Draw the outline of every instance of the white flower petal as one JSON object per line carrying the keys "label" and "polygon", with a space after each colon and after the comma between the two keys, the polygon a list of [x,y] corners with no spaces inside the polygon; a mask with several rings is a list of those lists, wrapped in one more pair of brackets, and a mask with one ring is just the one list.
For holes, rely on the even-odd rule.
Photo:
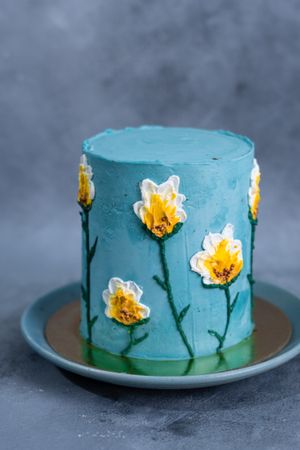
{"label": "white flower petal", "polygon": [[82,154],[80,158],[80,166],[83,166],[83,168],[85,172],[89,179],[90,180],[92,179],[93,175],[92,167],[88,164],[87,158],[85,154]]}
{"label": "white flower petal", "polygon": [[174,193],[175,193],[174,189],[173,184],[168,181],[170,180],[167,180],[167,181],[159,185],[157,189],[157,193],[160,195],[163,200],[167,200],[167,199],[171,200]]}
{"label": "white flower petal", "polygon": [[150,311],[151,311],[149,307],[145,305],[140,303],[140,307],[142,307],[141,313],[143,318],[144,319],[148,318],[150,315]]}
{"label": "white flower petal", "polygon": [[249,203],[250,207],[252,208],[254,201],[254,194],[252,186],[250,186],[248,191],[248,195]]}
{"label": "white flower petal", "polygon": [[144,223],[145,221],[145,216],[147,212],[147,209],[145,205],[143,205],[140,209],[140,217],[142,222]]}
{"label": "white flower petal", "polygon": [[242,248],[242,243],[241,241],[236,239],[237,240],[233,240],[233,244],[235,249],[239,249],[241,252]]}
{"label": "white flower petal", "polygon": [[231,252],[234,253],[238,252],[238,256],[240,261],[243,261],[242,244],[243,243],[239,240],[233,240],[231,244]]}
{"label": "white flower petal", "polygon": [[201,251],[192,256],[192,257],[190,261],[190,265],[192,270],[197,273],[201,275],[203,277],[209,277],[209,272],[205,266],[204,263],[210,256],[206,251]]}
{"label": "white flower petal", "polygon": [[117,277],[114,277],[109,280],[108,288],[110,293],[110,294],[114,294],[118,288],[125,286],[123,280]]}
{"label": "white flower petal", "polygon": [[105,315],[109,318],[111,319],[112,317],[109,306],[108,305],[105,309]]}
{"label": "white flower petal", "polygon": [[153,180],[148,179],[144,179],[141,183],[140,186],[141,194],[143,202],[148,206],[149,206],[151,197],[151,195],[157,192],[157,184],[152,181]]}
{"label": "white flower petal", "polygon": [[260,168],[258,164],[256,159],[254,159],[253,163],[253,167],[251,173],[251,178],[250,185],[248,193],[249,203],[250,208],[252,209],[256,200],[256,197],[259,193],[259,180],[261,175]]}
{"label": "white flower petal", "polygon": [[209,253],[212,256],[215,252],[218,246],[223,239],[223,238],[222,234],[218,233],[208,233],[208,235],[206,235],[203,241],[203,249]]}
{"label": "white flower petal", "polygon": [[163,198],[161,199],[167,200],[171,203],[175,202],[176,199],[178,194],[179,181],[179,177],[174,175],[169,177],[167,181],[159,185],[158,184],[157,193]]}
{"label": "white flower petal", "polygon": [[185,200],[186,202],[186,198],[185,195],[181,194],[177,194],[175,201],[175,205],[176,203],[177,208],[181,208],[182,206],[182,204]]}
{"label": "white flower petal", "polygon": [[226,225],[222,232],[222,237],[227,239],[231,239],[232,241],[234,234],[234,226],[230,223]]}
{"label": "white flower petal", "polygon": [[186,212],[182,209],[178,209],[176,213],[176,215],[180,218],[180,222],[182,222],[182,223],[186,221],[187,217],[187,216]]}
{"label": "white flower petal", "polygon": [[218,284],[220,283],[218,281],[214,281],[209,277],[203,277],[203,283],[207,285]]}
{"label": "white flower petal", "polygon": [[91,180],[90,182],[90,196],[91,200],[93,200],[95,196],[95,187],[93,182]]}
{"label": "white flower petal", "polygon": [[109,280],[108,289],[104,290],[102,295],[105,303],[108,304],[109,297],[113,294],[120,288],[124,290],[124,292],[133,294],[136,301],[139,302],[140,299],[143,294],[142,290],[135,282],[131,281],[124,281],[118,277],[114,277]]}
{"label": "white flower petal", "polygon": [[103,291],[102,296],[103,300],[107,306],[109,303],[109,299],[111,294],[109,290],[110,289],[107,289]]}
{"label": "white flower petal", "polygon": [[200,251],[198,256],[199,256],[197,264],[198,268],[201,273],[203,277],[210,278],[211,278],[210,273],[210,272],[206,266],[206,264],[207,260],[211,258],[211,256],[208,252],[204,251],[201,252]]}
{"label": "white flower petal", "polygon": [[253,164],[253,168],[251,173],[251,177],[253,181],[256,181],[257,176],[259,176],[261,174],[259,165],[256,158],[254,158]]}
{"label": "white flower petal", "polygon": [[128,283],[128,287],[129,289],[134,295],[136,301],[139,302],[141,297],[142,297],[143,293],[142,289],[134,282],[133,281],[129,281]]}
{"label": "white flower petal", "polygon": [[91,166],[87,164],[86,166],[85,164],[85,171],[89,179],[91,179],[93,175],[92,167]]}
{"label": "white flower petal", "polygon": [[180,179],[177,175],[173,175],[169,177],[168,182],[170,182],[173,186],[174,189],[177,194],[179,190],[180,180]]}
{"label": "white flower petal", "polygon": [[201,252],[199,252],[195,254],[191,257],[190,262],[190,266],[192,270],[198,273],[200,273],[198,267],[197,268],[197,264],[199,257],[199,253]]}
{"label": "white flower petal", "polygon": [[80,164],[84,166],[87,166],[87,159],[85,154],[82,154],[80,158]]}
{"label": "white flower petal", "polygon": [[142,219],[141,212],[141,208],[142,210],[144,203],[143,205],[143,201],[138,201],[133,204],[134,213],[141,219]]}
{"label": "white flower petal", "polygon": [[214,283],[210,276],[209,270],[205,267],[205,262],[210,256],[206,251],[202,251],[197,253],[192,257],[190,261],[191,269],[195,272],[201,275],[204,283],[209,285]]}

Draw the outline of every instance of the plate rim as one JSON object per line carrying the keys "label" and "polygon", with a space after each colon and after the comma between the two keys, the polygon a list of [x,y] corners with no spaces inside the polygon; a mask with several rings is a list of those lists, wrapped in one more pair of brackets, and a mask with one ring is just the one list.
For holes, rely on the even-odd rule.
{"label": "plate rim", "polygon": [[[143,375],[123,373],[108,371],[83,365],[77,362],[72,361],[62,356],[53,349],[48,343],[44,334],[45,323],[40,322],[39,332],[42,334],[42,344],[34,338],[34,334],[31,329],[30,318],[34,316],[39,306],[46,304],[54,296],[66,294],[73,289],[80,290],[80,281],[68,283],[41,296],[36,300],[27,306],[22,315],[21,320],[21,331],[24,338],[28,345],[40,355],[60,368],[70,371],[79,375],[114,384],[133,387],[153,389],[187,389],[198,388],[230,383],[257,375],[277,367],[287,362],[292,359],[300,353],[300,341],[294,343],[290,349],[283,348],[279,353],[264,361],[248,366],[215,373],[183,376],[178,375],[174,376]],[[258,280],[256,286],[268,290],[275,290],[299,302],[300,309],[300,299],[294,294],[271,283]],[[294,324],[292,323],[292,334],[291,339],[287,347],[292,344],[294,335]],[[264,298],[264,299],[273,304],[272,298]],[[47,318],[54,313],[48,311]],[[63,305],[70,302],[64,301]]]}

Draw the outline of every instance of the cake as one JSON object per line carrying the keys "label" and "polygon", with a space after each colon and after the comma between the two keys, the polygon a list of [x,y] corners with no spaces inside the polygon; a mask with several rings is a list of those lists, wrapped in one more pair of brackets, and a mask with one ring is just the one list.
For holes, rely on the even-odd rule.
{"label": "cake", "polygon": [[248,338],[253,333],[253,258],[254,240],[260,196],[260,170],[254,155],[254,145],[248,138],[225,131],[211,131],[189,128],[172,128],[156,126],[143,126],[118,130],[107,130],[85,141],[80,162],[78,199],[82,222],[82,277],[80,334],[88,344],[119,356],[152,360],[182,360],[220,353]]}

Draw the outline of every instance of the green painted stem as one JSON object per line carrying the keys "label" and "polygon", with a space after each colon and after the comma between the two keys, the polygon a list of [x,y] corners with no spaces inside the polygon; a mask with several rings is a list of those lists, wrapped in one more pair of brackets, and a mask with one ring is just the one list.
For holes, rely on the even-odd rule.
{"label": "green painted stem", "polygon": [[167,295],[168,300],[172,313],[174,319],[176,324],[176,327],[181,336],[182,340],[186,347],[191,358],[194,358],[194,354],[192,349],[190,345],[180,322],[179,317],[174,301],[171,285],[170,286],[169,271],[167,261],[165,253],[165,242],[162,238],[158,240],[160,251],[160,256],[164,279],[164,284]]}
{"label": "green painted stem", "polygon": [[232,313],[237,302],[237,301],[239,294],[237,294],[233,302],[231,304],[231,296],[229,287],[228,285],[221,288],[224,290],[226,299],[226,322],[224,331],[222,335],[221,335],[217,332],[214,330],[208,330],[209,334],[213,336],[218,340],[219,344],[216,350],[218,354],[219,353],[221,352],[225,342],[230,322],[231,316]]}
{"label": "green painted stem", "polygon": [[255,224],[252,220],[251,225],[251,248],[250,267],[250,274],[248,277],[250,285],[251,299],[251,314],[252,320],[253,322],[254,306],[254,295],[253,288],[254,284],[253,271],[253,260],[255,245],[255,244],[256,222]]}
{"label": "green painted stem", "polygon": [[84,219],[85,223],[83,228],[85,231],[85,241],[86,263],[86,317],[88,333],[88,343],[92,343],[92,331],[90,311],[90,283],[91,279],[90,270],[90,262],[89,257],[90,251],[90,247],[89,224],[89,210],[83,210],[84,214]]}
{"label": "green painted stem", "polygon": [[94,359],[93,351],[91,347],[88,347],[87,352],[87,357],[86,359],[88,363],[89,364],[93,366],[95,366],[96,365]]}
{"label": "green painted stem", "polygon": [[226,323],[224,332],[222,336],[222,340],[219,345],[217,349],[217,352],[221,351],[221,350],[223,347],[226,337],[230,321],[231,313],[232,313],[231,304],[231,297],[229,287],[226,287],[225,289],[226,303]]}
{"label": "green painted stem", "polygon": [[188,363],[185,370],[184,371],[182,375],[185,376],[189,374],[195,362],[195,360],[196,359],[192,358],[188,360]]}
{"label": "green painted stem", "polygon": [[129,337],[129,343],[121,353],[123,356],[127,355],[132,348],[134,344],[134,328],[133,326],[129,326],[129,331],[128,329]]}
{"label": "green painted stem", "polygon": [[224,370],[228,370],[228,367],[226,359],[223,353],[222,352],[218,352],[218,362],[215,369],[215,372],[218,372]]}

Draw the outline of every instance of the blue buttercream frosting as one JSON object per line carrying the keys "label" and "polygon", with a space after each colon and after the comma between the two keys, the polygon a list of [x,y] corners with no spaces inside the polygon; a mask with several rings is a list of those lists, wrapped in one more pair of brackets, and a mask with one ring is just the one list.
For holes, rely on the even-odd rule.
{"label": "blue buttercream frosting", "polygon": [[[92,168],[96,195],[90,213],[90,238],[92,243],[98,236],[97,249],[91,265],[91,317],[99,316],[93,327],[93,344],[110,352],[120,354],[128,339],[128,332],[125,327],[120,327],[105,315],[105,305],[101,296],[112,276],[133,281],[143,288],[142,302],[151,308],[151,321],[136,333],[150,332],[148,338],[131,349],[130,356],[139,358],[158,359],[188,359],[187,351],[176,328],[164,290],[153,279],[153,275],[161,275],[162,271],[158,245],[145,231],[140,220],[134,213],[132,204],[141,199],[139,184],[142,180],[148,178],[160,185],[172,175],[180,176],[180,191],[188,198],[184,203],[187,219],[179,232],[166,242],[166,252],[174,298],[179,311],[187,304],[191,305],[182,323],[186,334],[196,356],[207,355],[216,352],[217,340],[208,333],[209,329],[223,331],[226,321],[226,303],[223,290],[203,288],[200,276],[190,270],[190,258],[201,249],[204,237],[208,232],[219,233],[229,222],[235,226],[235,239],[242,240],[244,265],[240,275],[230,288],[233,299],[239,291],[239,297],[233,312],[224,347],[234,346],[252,333],[250,290],[247,275],[250,271],[251,229],[248,217],[248,192],[255,147],[248,138],[225,131],[210,131],[188,128],[167,128],[156,126],[145,126],[138,128],[127,128],[123,130],[107,130],[84,142],[83,149]],[[86,322],[83,317],[81,324],[81,336],[87,337]],[[83,256],[82,273],[84,279],[86,272],[85,258]],[[82,311],[86,307],[82,300]]]}

